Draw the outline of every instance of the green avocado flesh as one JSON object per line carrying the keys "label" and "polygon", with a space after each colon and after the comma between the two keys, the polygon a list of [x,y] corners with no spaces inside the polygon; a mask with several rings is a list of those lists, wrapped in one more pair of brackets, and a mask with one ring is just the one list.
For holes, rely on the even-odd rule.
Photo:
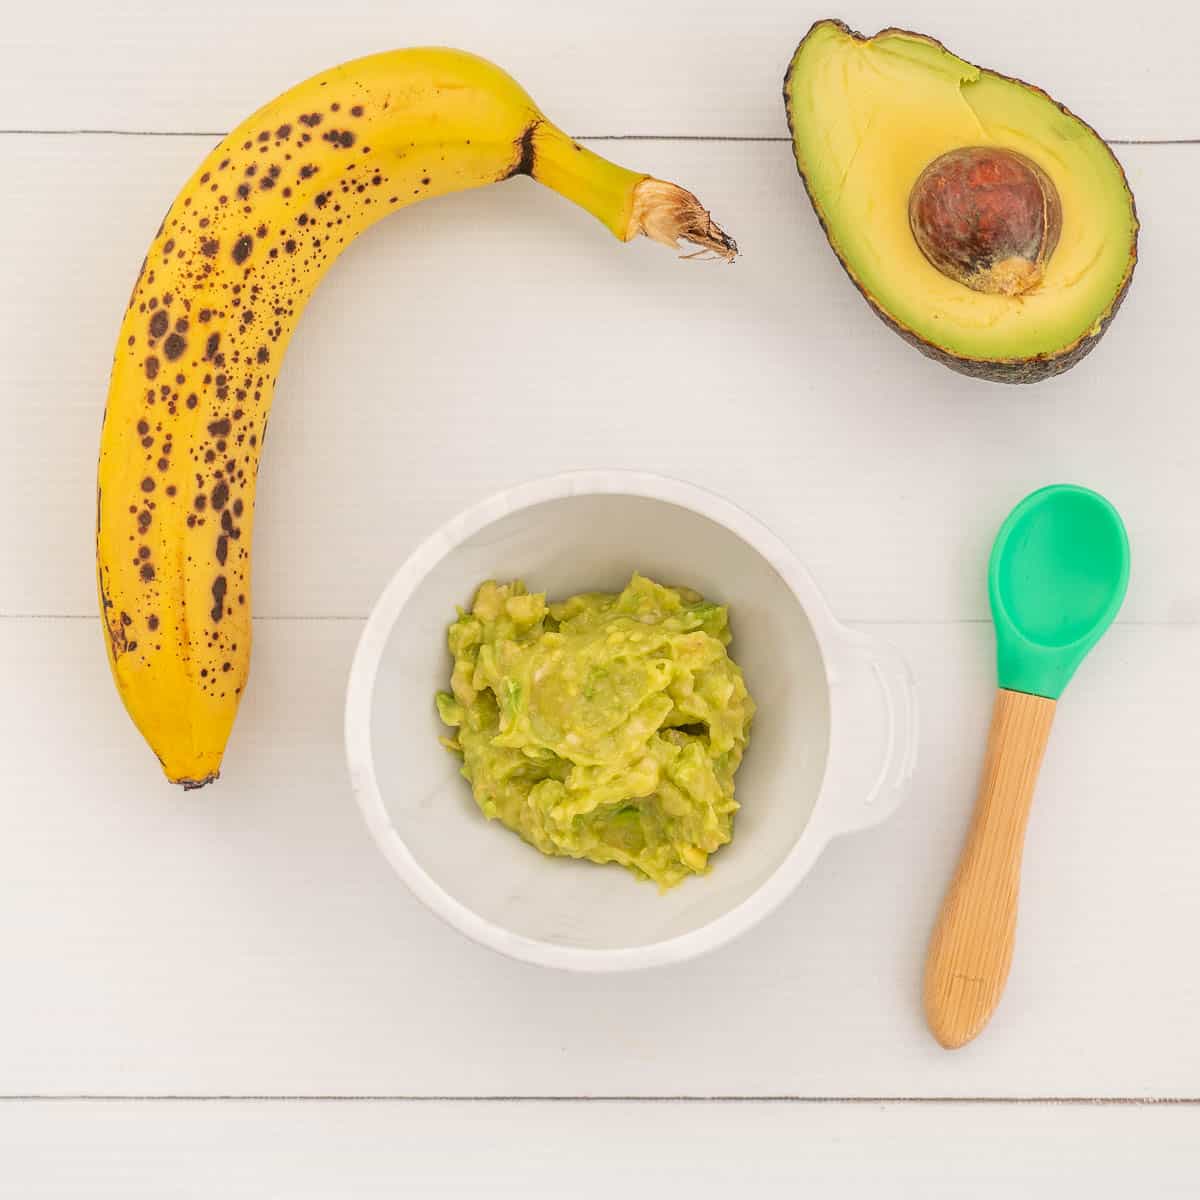
{"label": "green avocado flesh", "polygon": [[441,719],[457,732],[443,744],[463,756],[463,772],[485,817],[500,821],[543,853],[619,864],[666,889],[708,868],[708,856],[733,838],[734,778],[746,748],[755,707],[738,666],[729,657],[728,611],[688,590],[663,587],[637,574],[621,594],[583,594],[549,605],[544,594],[529,594],[521,582],[481,584],[471,607],[450,626],[448,640],[454,663],[450,692],[436,696]]}
{"label": "green avocado flesh", "polygon": [[[832,247],[863,294],[900,333],[949,357],[1002,363],[1068,356],[1087,340],[1097,338],[1122,297],[1136,258],[1137,221],[1132,197],[1120,165],[1097,133],[1037,88],[966,63],[929,38],[893,29],[864,40],[836,21],[816,24],[795,53],[784,86],[797,164]],[[1024,156],[1049,176],[1061,200],[1062,232],[1047,260],[1041,282],[1021,295],[984,294],[944,274],[923,255],[909,225],[909,196],[926,166],[950,151],[969,147],[998,148]]]}

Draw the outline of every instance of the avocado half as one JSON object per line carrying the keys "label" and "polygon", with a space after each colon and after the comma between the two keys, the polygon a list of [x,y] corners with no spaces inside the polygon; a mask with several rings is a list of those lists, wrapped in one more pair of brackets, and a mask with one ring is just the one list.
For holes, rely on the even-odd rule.
{"label": "avocado half", "polygon": [[[784,80],[784,98],[798,169],[826,237],[847,273],[881,319],[924,354],[970,377],[998,382],[1031,383],[1065,372],[1092,351],[1126,296],[1136,261],[1138,223],[1133,196],[1119,162],[1094,130],[1037,87],[964,62],[933,38],[893,28],[866,39],[837,20],[818,20],[797,48]],[[1026,164],[1032,178],[1050,181],[1057,237],[1046,237],[1034,282],[1018,295],[981,291],[940,270],[919,244],[909,203],[919,182],[942,156],[965,149]],[[980,215],[959,207],[960,233],[977,232]]]}

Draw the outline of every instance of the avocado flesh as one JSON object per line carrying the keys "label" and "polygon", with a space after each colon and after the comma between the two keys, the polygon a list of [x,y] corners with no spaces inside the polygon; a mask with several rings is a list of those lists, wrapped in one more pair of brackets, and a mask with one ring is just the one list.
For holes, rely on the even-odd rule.
{"label": "avocado flesh", "polygon": [[[941,359],[1019,364],[1035,358],[1070,365],[1101,331],[1122,297],[1136,258],[1137,221],[1132,197],[1119,164],[1095,132],[1036,88],[966,63],[929,38],[893,29],[864,40],[836,21],[818,22],[798,48],[784,86],[798,167],[833,248],[866,298],[906,337],[926,344]],[[914,183],[926,165],[947,151],[966,146],[997,146],[1014,150],[1037,163],[1054,182],[1062,205],[1062,233],[1039,286],[1019,297],[981,294],[943,275],[921,254],[908,223],[908,198]]]}

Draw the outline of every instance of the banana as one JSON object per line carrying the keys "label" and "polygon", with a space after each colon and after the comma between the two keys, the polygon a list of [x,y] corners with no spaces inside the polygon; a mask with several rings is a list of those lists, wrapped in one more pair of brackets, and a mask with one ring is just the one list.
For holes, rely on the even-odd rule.
{"label": "banana", "polygon": [[621,241],[643,234],[674,247],[680,238],[729,261],[737,249],[690,192],[615,165],[574,142],[545,118],[512,77],[478,57],[448,49],[408,49],[371,56],[333,68],[289,90],[248,118],[210,153],[178,195],[151,244],[132,292],[116,347],[100,445],[96,534],[99,599],[112,675],[125,706],[172,781],[191,789],[215,780],[248,676],[251,646],[251,557],[255,483],[277,372],[294,327],[321,276],[353,237],[389,212],[424,199],[528,174],[593,214]]}

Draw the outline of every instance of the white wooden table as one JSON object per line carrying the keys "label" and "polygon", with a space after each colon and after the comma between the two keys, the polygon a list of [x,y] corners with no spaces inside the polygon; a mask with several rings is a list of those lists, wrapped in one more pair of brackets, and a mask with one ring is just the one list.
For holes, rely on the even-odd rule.
{"label": "white wooden table", "polygon": [[[807,207],[785,138],[779,83],[790,50],[821,9],[786,1],[578,4],[277,0],[95,4],[59,1],[8,10],[0,36],[0,247],[0,663],[0,1093],[0,1193],[6,1196],[233,1197],[733,1195],[908,1196],[1194,1195],[1200,1158],[1199,759],[1195,678],[1200,668],[1200,407],[1196,406],[1196,282],[1200,277],[1200,10],[1191,2],[972,5],[961,0],[853,1],[839,14],[867,32],[894,22],[936,34],[964,56],[1039,82],[1117,142],[1144,220],[1138,276],[1120,318],[1097,353],[1066,377],[1026,390],[970,383],[923,359],[883,330],[841,274]],[[363,831],[343,770],[339,709],[351,651],[374,595],[419,537],[469,502],[521,479],[582,465],[647,468],[706,484],[761,516],[806,559],[840,615],[894,639],[918,671],[923,709],[921,764],[912,802],[885,827],[835,844],[791,902],[740,944],[683,968],[625,977],[575,978],[508,963],[445,929],[401,888]],[[591,219],[524,181],[426,205],[389,220],[348,251],[314,301],[283,372],[260,491],[255,672],[219,786],[188,797],[170,791],[114,696],[93,608],[94,457],[113,339],[133,273],[161,213],[213,137],[290,83],[331,62],[395,44],[462,44],[506,65],[561,124],[625,162],[692,186],[743,246],[736,267],[682,263],[647,243],[620,250]],[[1121,621],[1081,672],[1064,702],[1032,821],[1017,961],[1002,1009],[983,1038],[955,1056],[939,1050],[923,1029],[918,990],[924,943],[968,818],[994,676],[982,570],[992,534],[1012,502],[1056,479],[1095,485],[1123,509],[1135,553],[1132,587]]]}

